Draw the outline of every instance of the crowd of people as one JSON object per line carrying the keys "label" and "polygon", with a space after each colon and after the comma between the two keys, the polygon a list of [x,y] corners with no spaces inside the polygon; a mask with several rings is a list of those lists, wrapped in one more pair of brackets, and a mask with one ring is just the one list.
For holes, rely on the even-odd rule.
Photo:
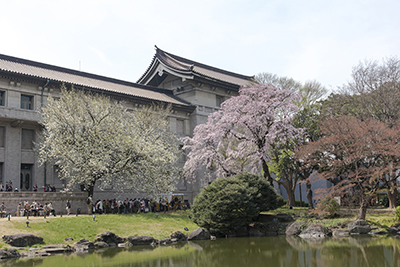
{"label": "crowd of people", "polygon": [[190,208],[189,202],[185,201],[183,204],[179,198],[173,198],[169,203],[167,199],[161,199],[157,200],[145,198],[140,198],[128,199],[123,200],[109,199],[102,200],[98,200],[93,203],[88,200],[87,204],[92,206],[92,212],[99,214],[125,214],[153,212],[166,212],[170,210],[177,210]]}
{"label": "crowd of people", "polygon": [[29,205],[28,201],[23,202],[19,202],[19,203],[16,210],[16,215],[17,217],[30,216],[56,216],[56,212],[54,208],[53,207],[52,202],[48,202],[44,204],[40,203],[35,200],[30,204]]}
{"label": "crowd of people", "polygon": [[3,191],[7,192],[11,192],[15,190],[19,191],[18,190],[17,188],[14,189],[12,181],[7,181],[9,182],[6,182],[5,188],[2,182],[0,182],[0,191],[3,192]]}
{"label": "crowd of people", "polygon": [[[14,188],[12,181],[7,181],[5,187],[4,186],[2,182],[0,182],[0,192],[17,192],[19,191],[18,188]],[[56,188],[55,185],[46,184],[43,188],[44,192],[56,192]],[[33,188],[32,186],[32,191],[35,192],[39,191],[38,190],[38,188],[37,184],[34,184]]]}
{"label": "crowd of people", "polygon": [[[137,198],[121,200],[113,199],[98,200],[93,202],[91,197],[88,197],[87,201],[88,211],[89,214],[126,214],[154,212],[162,212],[173,211],[190,208],[189,202],[185,200],[183,203],[179,197],[173,197],[170,202],[165,198],[159,198],[159,200],[144,198]],[[27,216],[56,216],[56,212],[51,201],[43,204],[34,200],[31,204],[27,201],[19,202],[16,211],[16,216],[20,217]],[[71,202],[68,198],[66,202],[65,207],[68,215],[70,215],[71,209]],[[6,214],[6,208],[3,201],[0,207],[0,214]],[[46,184],[44,191],[47,192],[54,192],[52,186]],[[11,183],[12,187],[12,182],[6,184],[8,189]],[[37,191],[37,186],[35,183],[34,191]],[[80,213],[80,209],[77,209],[77,214]]]}
{"label": "crowd of people", "polygon": [[[56,192],[56,188],[55,185],[46,184],[43,189],[44,189],[44,192]],[[37,185],[35,183],[35,185],[37,189]],[[33,191],[35,191],[34,189]]]}

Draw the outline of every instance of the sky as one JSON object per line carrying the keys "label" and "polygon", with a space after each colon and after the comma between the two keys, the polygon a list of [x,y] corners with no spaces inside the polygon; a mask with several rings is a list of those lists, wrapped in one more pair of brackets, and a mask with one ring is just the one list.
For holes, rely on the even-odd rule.
{"label": "sky", "polygon": [[262,72],[266,72],[292,78],[301,82],[316,80],[332,91],[351,80],[352,67],[365,60],[379,60],[400,55],[399,14],[400,0],[269,0],[213,0],[189,1],[171,0],[167,1],[149,0],[142,1],[130,0],[96,1],[0,0],[2,11],[0,17],[0,54],[22,58],[133,82],[137,81],[148,67],[155,53],[155,45],[167,52],[205,64],[244,75],[255,75]]}

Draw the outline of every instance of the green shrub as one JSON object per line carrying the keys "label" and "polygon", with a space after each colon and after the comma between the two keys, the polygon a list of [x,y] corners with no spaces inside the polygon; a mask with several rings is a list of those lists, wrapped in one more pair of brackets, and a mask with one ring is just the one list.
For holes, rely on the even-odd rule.
{"label": "green shrub", "polygon": [[285,201],[281,195],[277,195],[277,206],[280,207],[284,206],[285,205]]}
{"label": "green shrub", "polygon": [[[382,196],[379,201],[379,205],[386,207],[389,207],[389,199],[387,195],[386,194]],[[400,195],[398,192],[397,197],[397,201],[396,206],[400,206]]]}
{"label": "green shrub", "polygon": [[[309,206],[308,203],[304,202],[306,201],[295,200],[295,206],[298,207],[302,207],[300,206],[304,207],[308,207]],[[301,204],[302,202],[302,206]]]}
{"label": "green shrub", "polygon": [[325,197],[320,200],[316,208],[316,212],[320,215],[324,217],[331,217],[329,218],[335,217],[335,216],[340,214],[340,206],[338,202],[333,198],[329,197]]}
{"label": "green shrub", "polygon": [[395,210],[395,221],[399,222],[400,220],[400,206],[397,206]]}
{"label": "green shrub", "polygon": [[380,198],[379,203],[379,205],[381,205],[385,207],[389,207],[389,200],[387,195],[384,195],[384,196]]}
{"label": "green shrub", "polygon": [[278,206],[277,199],[277,195],[275,189],[271,187],[269,183],[261,176],[253,174],[245,173],[241,173],[234,177],[242,183],[247,183],[248,189],[251,196],[252,200],[255,204],[259,212],[266,211],[277,208]]}
{"label": "green shrub", "polygon": [[241,174],[235,177],[220,178],[215,181],[203,189],[195,199],[192,208],[193,221],[201,227],[208,229],[212,233],[220,235],[224,235],[247,225],[253,221],[259,215],[260,211],[265,211],[277,208],[277,195],[275,190],[267,183],[263,177],[251,174]]}
{"label": "green shrub", "polygon": [[[299,200],[295,200],[295,206],[297,207],[301,207],[300,203],[302,202]],[[309,207],[309,204],[304,201],[302,201],[303,205],[302,207]],[[286,205],[287,205],[288,201],[287,200],[283,200],[283,205],[281,206]]]}

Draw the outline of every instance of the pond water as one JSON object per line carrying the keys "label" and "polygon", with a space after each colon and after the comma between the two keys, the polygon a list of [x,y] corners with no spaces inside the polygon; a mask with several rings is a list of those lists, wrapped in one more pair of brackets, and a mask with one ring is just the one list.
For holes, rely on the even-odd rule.
{"label": "pond water", "polygon": [[318,241],[307,241],[300,238],[281,236],[276,237],[222,239],[212,241],[182,242],[174,245],[158,247],[139,247],[115,248],[104,250],[96,250],[89,253],[79,254],[60,255],[43,258],[29,259],[7,260],[0,261],[0,266],[42,266],[57,267],[88,266],[139,267],[179,267],[183,266],[204,267],[238,266],[242,267],[271,266],[309,267],[313,266],[317,267],[334,266],[340,267],[375,266],[384,267],[391,266],[395,267],[400,266],[400,238],[394,238],[359,236],[355,236],[340,239],[328,238]]}

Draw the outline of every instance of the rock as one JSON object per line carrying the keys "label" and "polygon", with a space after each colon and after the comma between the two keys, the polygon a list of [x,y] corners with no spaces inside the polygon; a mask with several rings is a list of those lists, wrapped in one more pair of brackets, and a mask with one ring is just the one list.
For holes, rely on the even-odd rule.
{"label": "rock", "polygon": [[76,244],[83,244],[89,242],[91,242],[85,239],[82,239],[75,243]]}
{"label": "rock", "polygon": [[65,238],[64,241],[71,241],[75,240],[71,237],[67,237],[69,238]]}
{"label": "rock", "polygon": [[127,241],[133,245],[152,245],[156,244],[157,240],[153,238],[155,237],[147,236],[131,236],[127,238]]}
{"label": "rock", "polygon": [[389,230],[393,233],[398,233],[400,231],[399,228],[395,227],[390,227]]}
{"label": "rock", "polygon": [[370,225],[364,220],[358,219],[354,221],[349,223],[348,225],[348,229],[353,235],[353,233],[360,234],[366,234],[370,232],[371,230]]}
{"label": "rock", "polygon": [[78,252],[81,251],[85,251],[90,250],[95,248],[95,247],[94,243],[89,241],[85,239],[81,239],[80,241],[76,242],[73,246],[74,250]]}
{"label": "rock", "polygon": [[209,231],[208,231],[204,229],[199,228],[197,229],[188,235],[187,240],[206,240],[210,239],[210,235]]}
{"label": "rock", "polygon": [[216,236],[210,236],[210,240],[216,240],[217,239]]}
{"label": "rock", "polygon": [[322,225],[318,224],[311,224],[308,228],[299,235],[301,238],[305,238],[305,239],[309,238],[311,239],[320,238],[324,238],[331,235],[332,234],[330,230],[326,227]]}
{"label": "rock", "polygon": [[186,241],[187,239],[186,235],[180,232],[181,231],[177,231],[175,232],[171,234],[170,233],[170,238],[173,239],[177,239],[179,241]]}
{"label": "rock", "polygon": [[160,245],[164,245],[169,244],[175,242],[179,241],[177,240],[179,239],[164,238],[166,239],[162,239],[158,240],[158,242]]}
{"label": "rock", "polygon": [[19,252],[13,249],[0,249],[0,259],[18,258],[21,256]]}
{"label": "rock", "polygon": [[332,234],[333,237],[348,237],[350,234],[351,233],[347,230],[343,229],[337,229],[333,231]]}
{"label": "rock", "polygon": [[43,250],[46,253],[54,254],[59,253],[64,253],[68,251],[64,248],[47,248]]}
{"label": "rock", "polygon": [[113,243],[117,244],[126,242],[125,241],[125,240],[117,235],[113,234],[115,233],[109,232],[108,231],[97,235],[95,241],[93,242],[104,242],[108,244]]}
{"label": "rock", "polygon": [[302,231],[306,228],[306,224],[305,222],[298,221],[291,223],[286,229],[286,235],[291,236],[296,236],[300,235]]}
{"label": "rock", "polygon": [[105,248],[110,247],[108,246],[110,245],[105,242],[102,241],[94,243],[94,245],[96,249],[101,248]]}
{"label": "rock", "polygon": [[46,245],[42,247],[44,248],[61,248],[64,246],[61,244],[50,244],[52,245]]}
{"label": "rock", "polygon": [[31,246],[37,244],[42,244],[43,242],[43,238],[30,234],[17,234],[15,235],[5,235],[2,237],[4,242],[13,246],[20,247],[24,247]]}

